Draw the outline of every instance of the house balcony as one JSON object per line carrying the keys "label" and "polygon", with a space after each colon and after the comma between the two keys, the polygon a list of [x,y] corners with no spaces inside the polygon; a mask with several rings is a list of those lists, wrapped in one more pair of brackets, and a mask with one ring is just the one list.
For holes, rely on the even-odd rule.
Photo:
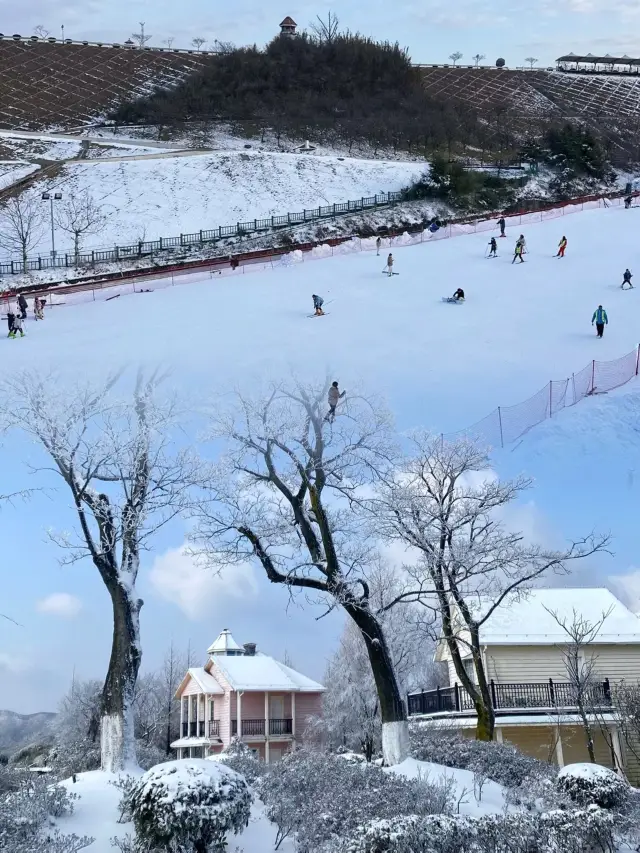
{"label": "house balcony", "polygon": [[[241,734],[243,738],[265,739],[267,730],[270,737],[292,737],[293,733],[293,722],[291,718],[283,719],[243,719],[241,726],[242,730]],[[238,724],[237,720],[231,720],[231,730],[232,736],[238,735]]]}
{"label": "house balcony", "polygon": [[207,720],[209,721],[183,722],[181,728],[182,738],[211,739],[219,739],[220,720]]}
{"label": "house balcony", "polygon": [[[571,683],[557,682],[550,679],[546,682],[532,683],[506,683],[490,681],[489,688],[496,717],[507,715],[558,713],[575,711],[578,706],[575,687]],[[462,715],[475,713],[473,702],[464,688],[457,685],[407,694],[408,715]],[[611,690],[609,679],[591,686],[584,703],[591,709],[600,710],[611,710]]]}

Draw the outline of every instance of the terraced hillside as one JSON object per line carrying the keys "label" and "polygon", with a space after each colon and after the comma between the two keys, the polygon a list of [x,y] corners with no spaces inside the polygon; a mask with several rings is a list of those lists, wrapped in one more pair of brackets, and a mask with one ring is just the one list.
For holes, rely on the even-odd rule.
{"label": "terraced hillside", "polygon": [[424,67],[422,71],[426,90],[433,97],[452,99],[469,104],[481,111],[504,106],[517,108],[525,115],[557,115],[589,118],[616,117],[636,117],[640,109],[640,80],[636,77],[576,74],[540,70],[531,72],[481,68],[452,68]]}
{"label": "terraced hillside", "polygon": [[0,44],[0,126],[13,129],[67,129],[90,122],[132,95],[148,93],[157,86],[171,86],[210,60],[210,55],[184,51],[142,50],[110,45],[100,46],[91,44],[1,39]]}

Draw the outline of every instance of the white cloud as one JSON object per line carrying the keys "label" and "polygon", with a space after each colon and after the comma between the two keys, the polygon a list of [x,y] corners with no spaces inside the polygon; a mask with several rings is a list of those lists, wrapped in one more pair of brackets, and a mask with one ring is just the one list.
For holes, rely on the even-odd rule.
{"label": "white cloud", "polygon": [[614,593],[636,614],[640,614],[640,570],[632,567],[628,573],[623,575],[611,575],[608,579]]}
{"label": "white cloud", "polygon": [[183,547],[168,550],[154,560],[150,573],[150,581],[155,590],[162,598],[175,604],[193,621],[204,617],[211,618],[212,611],[230,599],[243,600],[256,597],[258,589],[257,582],[251,564],[243,563],[236,566],[222,569],[217,573],[198,564],[194,557],[190,556]]}
{"label": "white cloud", "polygon": [[3,671],[8,672],[13,674],[22,673],[30,669],[30,663],[24,659],[10,653],[0,651],[0,672]]}
{"label": "white cloud", "polygon": [[76,597],[67,593],[54,593],[44,598],[39,600],[36,605],[37,612],[58,616],[62,618],[72,618],[78,615],[82,608],[82,602]]}

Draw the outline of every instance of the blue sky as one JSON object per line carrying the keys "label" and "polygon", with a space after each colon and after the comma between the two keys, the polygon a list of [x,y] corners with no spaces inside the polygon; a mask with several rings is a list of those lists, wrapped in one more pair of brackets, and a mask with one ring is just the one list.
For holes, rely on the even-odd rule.
{"label": "blue sky", "polygon": [[414,62],[445,62],[452,51],[462,51],[464,63],[477,53],[485,54],[487,63],[504,56],[508,66],[523,66],[525,57],[533,55],[545,66],[563,52],[626,52],[637,56],[640,46],[635,38],[640,20],[640,4],[635,0],[459,0],[451,5],[438,0],[402,0],[393,4],[383,0],[344,0],[340,3],[285,0],[277,3],[237,0],[233,4],[211,3],[200,0],[184,0],[179,4],[165,0],[113,0],[107,4],[96,0],[66,0],[54,4],[51,0],[24,0],[18,6],[10,0],[0,0],[4,33],[30,34],[39,23],[58,36],[63,23],[67,38],[123,42],[144,20],[153,45],[159,45],[168,37],[175,37],[175,46],[188,47],[193,36],[232,41],[237,44],[266,43],[278,30],[277,25],[285,15],[292,15],[302,28],[331,8],[338,14],[342,27],[408,47]]}

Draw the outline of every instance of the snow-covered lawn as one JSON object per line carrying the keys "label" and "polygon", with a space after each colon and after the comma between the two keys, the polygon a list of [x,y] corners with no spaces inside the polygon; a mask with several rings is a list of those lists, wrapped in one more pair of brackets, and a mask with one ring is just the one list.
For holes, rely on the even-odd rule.
{"label": "snow-covered lawn", "polygon": [[32,164],[10,161],[0,161],[0,190],[4,190],[23,178],[38,171],[39,166]]}
{"label": "snow-covered lawn", "polygon": [[[28,192],[39,193],[47,187],[66,193],[88,191],[108,216],[108,222],[99,235],[92,235],[85,247],[103,247],[196,232],[248,220],[286,214],[403,188],[424,171],[424,164],[412,162],[394,162],[327,157],[237,151],[174,157],[170,152],[155,159],[124,160],[68,163],[50,184],[43,183]],[[57,242],[61,250],[71,246],[67,235],[59,233]],[[44,233],[39,248],[43,253],[49,249],[49,236]]]}
{"label": "snow-covered lawn", "polygon": [[454,793],[454,803],[459,814],[464,815],[477,816],[485,814],[500,814],[504,812],[505,806],[505,791],[502,786],[490,780],[486,781],[477,799],[474,793],[474,776],[473,771],[447,767],[429,762],[420,761],[414,758],[408,758],[400,764],[389,768],[385,771],[402,775],[409,779],[418,779],[427,780],[434,784],[444,781],[453,785]]}

